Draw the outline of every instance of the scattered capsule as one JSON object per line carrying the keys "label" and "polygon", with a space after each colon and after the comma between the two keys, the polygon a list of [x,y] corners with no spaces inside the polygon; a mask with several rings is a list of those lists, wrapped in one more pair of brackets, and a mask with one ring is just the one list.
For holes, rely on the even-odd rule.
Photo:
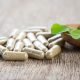
{"label": "scattered capsule", "polygon": [[49,44],[47,40],[44,36],[40,35],[38,36],[37,37],[37,38],[40,42],[46,46],[48,46],[48,44]]}
{"label": "scattered capsule", "polygon": [[47,32],[48,31],[47,27],[41,26],[42,27],[38,26],[33,26],[35,27],[30,27],[27,29],[36,30],[34,29],[39,29],[43,31],[43,32]]}
{"label": "scattered capsule", "polygon": [[2,45],[6,43],[8,39],[7,37],[0,37],[0,45]]}
{"label": "scattered capsule", "polygon": [[48,39],[49,42],[51,42],[59,38],[61,38],[61,34],[58,34]]}
{"label": "scattered capsule", "polygon": [[17,41],[20,40],[24,39],[26,36],[26,32],[21,32],[17,37],[16,39]]}
{"label": "scattered capsule", "polygon": [[36,33],[36,36],[41,35],[42,35],[46,38],[48,39],[49,38],[53,36],[51,33],[52,32],[40,32]]}
{"label": "scattered capsule", "polygon": [[6,52],[7,48],[1,45],[0,46],[0,55],[2,55],[5,50]]}
{"label": "scattered capsule", "polygon": [[38,29],[33,29],[35,30],[32,29],[30,30],[23,31],[27,33],[26,34],[31,32],[32,33],[37,34],[35,33],[41,32],[42,32],[42,31]]}
{"label": "scattered capsule", "polygon": [[8,50],[13,50],[15,45],[15,39],[11,38],[9,40],[8,38],[7,45],[6,46]]}
{"label": "scattered capsule", "polygon": [[28,53],[29,57],[39,59],[43,59],[44,57],[44,52],[39,50],[34,49],[25,47],[23,50],[23,51]]}
{"label": "scattered capsule", "polygon": [[61,47],[58,45],[54,45],[51,49],[47,51],[45,56],[47,60],[48,59],[52,59],[53,58],[61,52]]}
{"label": "scattered capsule", "polygon": [[27,33],[27,38],[32,42],[33,42],[37,40],[35,35],[33,34],[35,33]]}
{"label": "scattered capsule", "polygon": [[20,51],[18,52],[22,51],[23,47],[24,47],[24,43],[20,40],[16,42],[14,49],[14,51]]}
{"label": "scattered capsule", "polygon": [[54,45],[58,45],[63,46],[64,44],[64,40],[61,38],[58,39],[50,43],[49,46],[50,48],[54,46]]}
{"label": "scattered capsule", "polygon": [[24,52],[20,52],[10,51],[5,51],[2,55],[3,59],[6,60],[24,60],[28,59],[28,54]]}
{"label": "scattered capsule", "polygon": [[14,38],[15,39],[18,35],[19,34],[19,30],[18,29],[14,29],[10,35],[10,38]]}
{"label": "scattered capsule", "polygon": [[34,44],[35,48],[40,50],[44,52],[47,52],[48,51],[47,47],[42,44],[41,42],[37,41],[36,41],[32,44]]}
{"label": "scattered capsule", "polygon": [[34,46],[30,40],[26,38],[24,39],[23,40],[25,47],[32,48],[34,48]]}

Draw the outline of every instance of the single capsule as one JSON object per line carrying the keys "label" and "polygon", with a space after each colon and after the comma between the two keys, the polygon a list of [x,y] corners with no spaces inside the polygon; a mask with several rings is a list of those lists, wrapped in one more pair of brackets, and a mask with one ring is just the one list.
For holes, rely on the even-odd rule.
{"label": "single capsule", "polygon": [[2,45],[6,43],[8,39],[7,37],[2,37],[1,35],[0,40],[0,45]]}
{"label": "single capsule", "polygon": [[18,60],[24,60],[28,59],[28,54],[24,52],[20,52],[10,51],[5,51],[2,55],[3,59],[6,60],[15,60],[13,61]]}
{"label": "single capsule", "polygon": [[48,46],[48,44],[49,44],[47,40],[44,36],[40,35],[38,36],[37,37],[37,38],[43,45]]}
{"label": "single capsule", "polygon": [[27,33],[27,38],[32,42],[33,42],[37,40],[35,35],[33,34],[35,33]]}
{"label": "single capsule", "polygon": [[58,39],[54,41],[49,44],[49,48],[53,47],[54,45],[58,45],[63,46],[64,44],[64,40],[61,38]]}
{"label": "single capsule", "polygon": [[36,41],[32,44],[36,47],[35,48],[40,50],[44,52],[47,52],[48,51],[47,47],[42,44],[41,42],[37,41]]}
{"label": "single capsule", "polygon": [[45,56],[47,60],[48,59],[52,59],[53,58],[61,52],[61,47],[58,45],[54,45],[51,49],[47,51]]}
{"label": "single capsule", "polygon": [[29,57],[39,59],[43,59],[44,57],[44,52],[39,50],[34,49],[25,47],[23,50],[23,51],[28,53]]}
{"label": "single capsule", "polygon": [[22,51],[23,47],[24,47],[24,43],[20,40],[18,41],[17,41],[15,45],[14,50],[15,51],[19,52]]}
{"label": "single capsule", "polygon": [[61,38],[61,34],[58,34],[48,39],[49,42],[51,42],[59,38]]}
{"label": "single capsule", "polygon": [[16,43],[15,39],[11,38],[9,40],[8,38],[7,45],[6,46],[8,50],[13,50],[15,45],[15,41]]}
{"label": "single capsule", "polygon": [[7,48],[1,45],[0,46],[0,55],[1,55],[7,50],[9,50]]}
{"label": "single capsule", "polygon": [[35,30],[32,29],[30,30],[25,30],[23,31],[27,33],[25,34],[30,33],[34,33],[35,34],[39,32],[43,32],[42,31],[38,29],[33,29]]}
{"label": "single capsule", "polygon": [[34,48],[34,46],[30,40],[26,38],[24,39],[23,40],[25,47],[32,48]]}
{"label": "single capsule", "polygon": [[17,36],[16,41],[24,39],[26,36],[26,32],[22,32]]}
{"label": "single capsule", "polygon": [[15,39],[18,35],[19,34],[19,30],[18,29],[14,29],[10,35],[10,38],[14,38]]}
{"label": "single capsule", "polygon": [[44,32],[48,32],[48,31],[47,27],[41,26],[33,26],[35,27],[31,27],[27,28],[33,30],[38,29]]}
{"label": "single capsule", "polygon": [[48,39],[49,38],[53,36],[51,33],[52,32],[40,32],[36,33],[36,36],[41,35],[42,35],[46,38]]}

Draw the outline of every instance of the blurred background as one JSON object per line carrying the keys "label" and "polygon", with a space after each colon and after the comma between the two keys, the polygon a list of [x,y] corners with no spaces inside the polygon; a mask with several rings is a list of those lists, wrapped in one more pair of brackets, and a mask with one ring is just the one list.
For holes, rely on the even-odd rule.
{"label": "blurred background", "polygon": [[1,30],[0,31],[4,34],[8,32],[10,30],[14,28],[18,28],[23,29],[24,27],[24,29],[28,26],[44,26],[42,25],[47,26],[49,26],[54,23],[56,22],[61,23],[80,23],[80,1],[78,0],[0,0],[0,26]]}

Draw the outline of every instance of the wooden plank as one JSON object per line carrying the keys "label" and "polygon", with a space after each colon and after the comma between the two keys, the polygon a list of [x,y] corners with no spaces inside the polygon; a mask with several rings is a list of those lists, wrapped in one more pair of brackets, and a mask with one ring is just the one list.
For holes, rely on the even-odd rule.
{"label": "wooden plank", "polygon": [[[80,23],[80,9],[79,11],[80,4],[79,6],[80,1],[70,0],[65,0],[67,1],[61,0],[39,0],[41,1],[35,0],[1,0],[0,3],[0,34],[7,35],[11,32],[11,30],[15,28],[19,28],[20,30],[25,29],[29,26],[42,25],[49,26],[53,23],[55,22],[64,23]],[[0,60],[0,80],[35,80],[79,80],[80,72],[80,50],[75,48],[73,49],[66,49],[58,56],[51,60],[40,60],[30,59],[24,62],[14,61],[6,61],[2,60],[2,57]]]}

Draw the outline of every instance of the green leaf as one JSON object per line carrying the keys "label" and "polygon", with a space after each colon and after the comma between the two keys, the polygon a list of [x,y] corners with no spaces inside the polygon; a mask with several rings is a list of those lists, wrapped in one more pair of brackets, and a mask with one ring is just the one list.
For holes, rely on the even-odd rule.
{"label": "green leaf", "polygon": [[76,39],[80,39],[80,29],[74,29],[69,32],[72,38]]}
{"label": "green leaf", "polygon": [[58,23],[54,24],[51,26],[51,33],[55,35],[56,34],[68,31],[71,29],[67,27],[68,26],[57,24]]}

